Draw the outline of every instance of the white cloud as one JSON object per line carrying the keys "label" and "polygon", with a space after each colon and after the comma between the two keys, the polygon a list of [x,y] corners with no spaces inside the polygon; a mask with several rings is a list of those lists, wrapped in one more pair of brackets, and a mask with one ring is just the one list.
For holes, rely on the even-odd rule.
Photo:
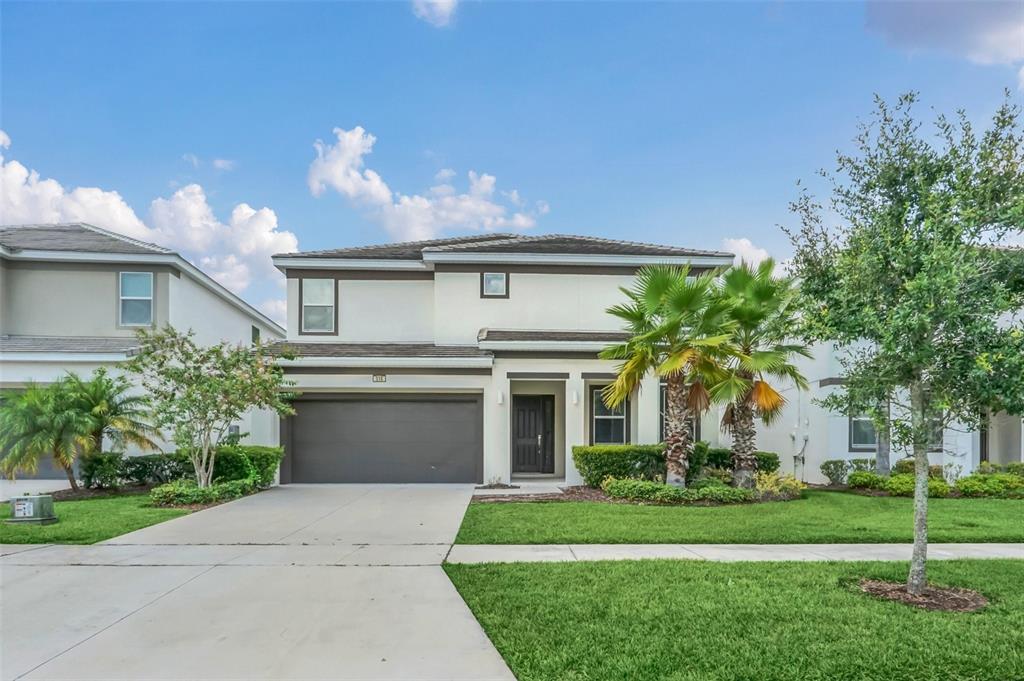
{"label": "white cloud", "polygon": [[436,27],[443,27],[449,25],[455,12],[459,0],[413,0],[412,7],[414,14],[419,18]]}
{"label": "white cloud", "polygon": [[927,2],[888,0],[874,0],[866,4],[866,25],[868,29],[883,36],[890,45],[913,52],[922,51],[937,51],[965,58],[974,63],[986,65],[1000,64],[1011,65],[1024,61],[1024,9],[1019,0],[952,0],[944,2]]}
{"label": "white cloud", "polygon": [[[279,229],[276,213],[269,208],[255,209],[245,203],[236,204],[226,224],[216,217],[201,185],[190,184],[177,190],[169,197],[156,199],[151,202],[148,223],[143,221],[117,192],[93,187],[78,187],[68,191],[55,179],[41,179],[38,173],[28,169],[18,161],[0,156],[0,222],[11,224],[82,221],[132,237],[159,244],[176,250],[235,293],[246,292],[254,283],[283,282],[283,277],[273,266],[269,257],[275,253],[298,250],[298,241],[293,233]],[[9,147],[10,139],[0,131],[0,146]]]}
{"label": "white cloud", "polygon": [[198,168],[200,164],[200,160],[196,154],[192,153],[186,153],[182,155],[182,160],[188,163],[194,168]]}
{"label": "white cloud", "polygon": [[0,148],[6,149],[10,147],[11,140],[6,131],[0,130]]}
{"label": "white cloud", "polygon": [[496,178],[492,175],[470,171],[468,175],[468,190],[460,193],[452,182],[456,173],[448,168],[440,170],[434,177],[435,184],[424,194],[405,195],[392,190],[378,173],[366,167],[364,157],[371,153],[376,138],[358,126],[349,131],[339,128],[333,129],[337,142],[332,145],[318,139],[314,145],[317,155],[310,166],[308,176],[309,187],[314,196],[320,196],[328,188],[334,189],[382,225],[394,238],[409,239],[434,238],[446,231],[455,230],[493,231],[506,229],[519,230],[535,227],[537,216],[550,210],[545,202],[538,202],[533,210],[518,209],[524,202],[516,191],[501,192],[500,199],[496,196]]}
{"label": "white cloud", "polygon": [[287,318],[287,304],[284,298],[276,299],[268,299],[262,302],[258,307],[261,311],[273,320],[285,327]]}
{"label": "white cloud", "polygon": [[213,159],[212,163],[213,167],[219,170],[226,171],[230,171],[234,170],[237,166],[237,161],[228,159]]}
{"label": "white cloud", "polygon": [[744,261],[752,265],[756,265],[770,257],[767,250],[756,246],[747,238],[725,238],[722,242],[724,250],[735,254],[735,263],[739,264]]}

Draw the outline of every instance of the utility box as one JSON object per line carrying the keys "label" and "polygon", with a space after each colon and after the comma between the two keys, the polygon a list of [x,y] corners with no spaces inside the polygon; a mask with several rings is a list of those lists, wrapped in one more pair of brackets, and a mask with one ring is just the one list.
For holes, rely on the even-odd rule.
{"label": "utility box", "polygon": [[9,523],[21,523],[45,525],[58,522],[53,510],[53,497],[49,495],[34,495],[30,496],[19,496],[11,499],[12,517],[5,521]]}

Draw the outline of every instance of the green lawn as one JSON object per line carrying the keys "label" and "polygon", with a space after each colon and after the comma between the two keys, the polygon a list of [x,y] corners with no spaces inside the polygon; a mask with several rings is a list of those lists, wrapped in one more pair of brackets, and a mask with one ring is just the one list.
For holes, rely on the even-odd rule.
{"label": "green lawn", "polygon": [[868,681],[1006,680],[1024,678],[1024,560],[933,561],[929,566],[931,582],[979,589],[992,601],[984,611],[968,614],[929,612],[875,599],[854,591],[860,577],[904,580],[907,567],[905,563],[722,563],[662,561],[446,565],[445,570],[519,680],[578,679],[588,680],[663,679],[702,681],[859,680]]}
{"label": "green lawn", "polygon": [[[59,501],[54,503],[54,513],[60,519],[58,523],[44,526],[0,523],[0,543],[11,544],[56,543],[61,544],[90,544],[187,514],[188,509],[160,508],[149,506],[148,494],[133,494],[74,501]],[[0,516],[5,519],[11,516],[10,503],[1,503]]]}
{"label": "green lawn", "polygon": [[[594,502],[478,503],[468,506],[456,543],[477,544],[589,543],[866,543],[909,542],[912,538],[912,500],[908,498],[864,496],[840,492],[808,491],[804,499],[788,502],[709,507],[683,506],[643,506]],[[934,499],[929,501],[929,540],[935,542],[1024,542],[1024,500],[974,499]]]}

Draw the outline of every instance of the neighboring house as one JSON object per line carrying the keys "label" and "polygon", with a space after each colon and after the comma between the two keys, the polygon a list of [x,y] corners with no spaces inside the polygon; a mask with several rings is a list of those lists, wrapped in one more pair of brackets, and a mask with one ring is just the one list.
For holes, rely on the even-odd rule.
{"label": "neighboring house", "polygon": [[[732,264],[733,254],[575,236],[490,235],[277,255],[273,262],[288,278],[288,335],[285,344],[297,357],[282,364],[300,392],[295,415],[282,421],[280,440],[286,450],[281,482],[499,482],[540,477],[580,483],[571,455],[572,446],[589,443],[653,443],[662,440],[662,391],[657,376],[649,376],[621,410],[608,410],[600,400],[600,390],[614,379],[616,363],[596,358],[598,350],[623,338],[619,321],[605,310],[624,299],[619,287],[630,286],[637,268],[652,263],[689,264],[695,272]],[[820,462],[830,458],[871,458],[875,446],[871,423],[826,412],[811,402],[837,386],[840,366],[828,347],[804,367],[813,389],[808,393],[787,390],[788,410],[770,429],[759,424],[759,448],[779,452],[783,469],[811,481],[822,481]],[[1000,416],[986,435],[945,431],[936,461],[961,464],[967,472],[986,456],[993,461],[1021,459],[1020,418]],[[718,426],[722,409],[715,407],[696,424],[697,432],[715,445],[728,445]]]}
{"label": "neighboring house", "polygon": [[[285,337],[283,329],[177,254],[169,250],[83,223],[0,227],[0,389],[19,388],[30,382],[48,383],[70,371],[86,377],[97,367],[117,367],[137,350],[136,330],[171,325],[180,330],[193,329],[199,343],[250,343],[257,337],[270,342]],[[275,443],[278,429],[272,418],[248,418],[238,426],[256,443]]]}
{"label": "neighboring house", "polygon": [[623,299],[620,287],[631,285],[637,268],[654,263],[688,264],[696,272],[731,264],[733,254],[575,236],[491,235],[279,255],[273,261],[288,278],[288,345],[299,357],[283,363],[302,394],[296,404],[297,414],[285,420],[280,438],[286,449],[281,482],[488,482],[542,476],[579,483],[580,478],[572,463],[571,447],[586,443],[658,442],[661,438],[659,378],[651,375],[622,409],[610,410],[603,405],[598,392],[614,379],[616,363],[596,358],[597,351],[622,337],[619,320],[605,311]]}

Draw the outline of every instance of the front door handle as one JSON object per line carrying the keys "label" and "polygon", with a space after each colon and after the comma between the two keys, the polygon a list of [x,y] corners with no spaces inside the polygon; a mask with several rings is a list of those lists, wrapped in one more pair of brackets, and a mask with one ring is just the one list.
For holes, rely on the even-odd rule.
{"label": "front door handle", "polygon": [[542,434],[538,433],[537,438],[537,442],[538,452],[540,452],[542,447]]}

